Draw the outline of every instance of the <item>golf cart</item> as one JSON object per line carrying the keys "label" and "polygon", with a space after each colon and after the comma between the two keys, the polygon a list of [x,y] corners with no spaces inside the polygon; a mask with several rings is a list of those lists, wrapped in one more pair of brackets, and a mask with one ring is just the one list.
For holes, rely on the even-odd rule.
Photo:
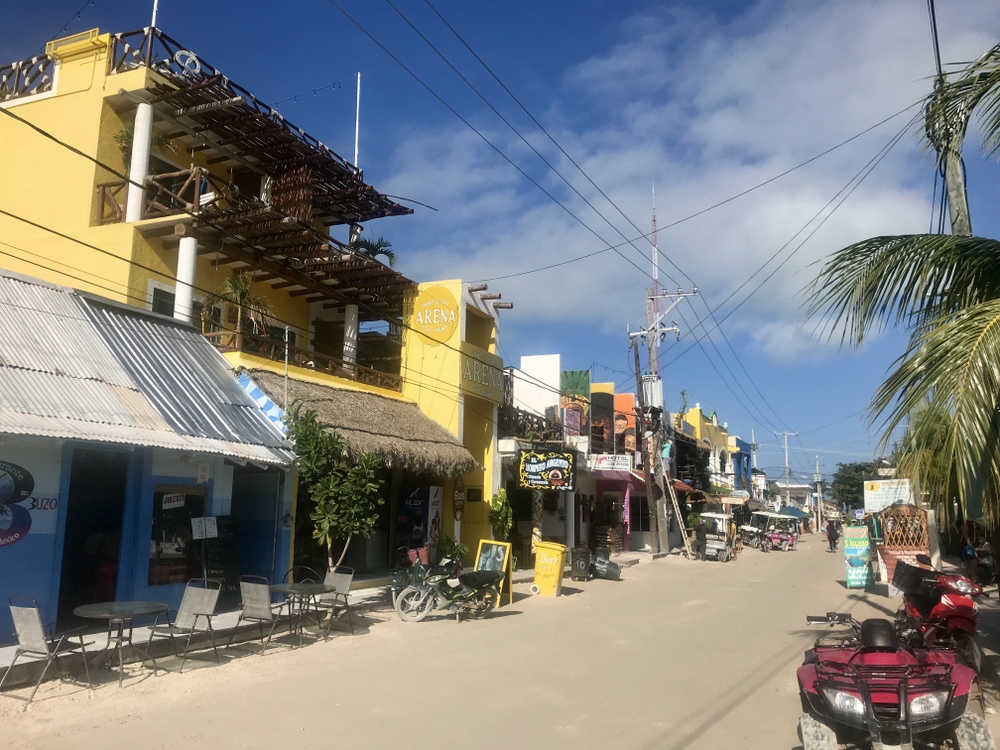
{"label": "golf cart", "polygon": [[728,562],[733,556],[733,542],[727,534],[733,517],[729,514],[710,512],[704,512],[699,515],[707,527],[705,550],[703,554],[705,558],[714,558],[720,562]]}
{"label": "golf cart", "polygon": [[756,526],[750,525],[743,525],[739,527],[739,533],[743,544],[749,546],[760,549],[762,548],[766,550],[766,546],[762,546],[764,535],[764,531]]}
{"label": "golf cart", "polygon": [[797,525],[797,518],[773,512],[757,511],[752,514],[753,525],[760,530],[762,536],[761,548],[788,550],[794,549],[798,540]]}

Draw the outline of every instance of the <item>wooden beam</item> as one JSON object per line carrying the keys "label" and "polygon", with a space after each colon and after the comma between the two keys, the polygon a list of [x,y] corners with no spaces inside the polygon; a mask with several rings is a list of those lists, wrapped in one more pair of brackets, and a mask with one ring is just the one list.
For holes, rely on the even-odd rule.
{"label": "wooden beam", "polygon": [[273,289],[277,290],[284,289],[294,286],[301,286],[301,284],[295,281],[283,281],[278,283],[271,285]]}

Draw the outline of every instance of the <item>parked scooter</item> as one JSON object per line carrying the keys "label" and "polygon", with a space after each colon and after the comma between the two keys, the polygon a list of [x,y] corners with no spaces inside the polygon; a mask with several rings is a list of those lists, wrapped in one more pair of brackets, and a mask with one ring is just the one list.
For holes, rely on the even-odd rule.
{"label": "parked scooter", "polygon": [[807,616],[808,622],[850,626],[850,632],[817,640],[797,672],[803,711],[799,724],[803,750],[835,750],[842,745],[854,748],[887,748],[942,747],[947,740],[954,750],[995,750],[994,740],[982,715],[983,705],[976,671],[962,663],[955,649],[900,646],[892,621],[872,618],[859,623],[850,614],[830,613],[824,616]]}
{"label": "parked scooter", "polygon": [[[402,621],[419,622],[434,610],[453,611],[458,621],[464,613],[480,618],[486,617],[495,607],[499,600],[499,585],[505,575],[504,571],[474,571],[461,574],[460,562],[446,557],[441,564],[429,567],[420,582],[406,587],[395,596],[395,608]],[[448,581],[457,577],[457,584],[453,585]]]}
{"label": "parked scooter", "polygon": [[978,606],[974,599],[985,595],[981,586],[960,574],[948,574],[932,569],[930,558],[925,555],[917,555],[917,562],[927,567],[917,567],[902,561],[896,563],[892,584],[903,592],[903,605],[897,615],[896,626],[902,638],[910,643],[921,641],[927,644],[955,645],[974,667],[979,665],[974,655],[973,638],[977,629]]}

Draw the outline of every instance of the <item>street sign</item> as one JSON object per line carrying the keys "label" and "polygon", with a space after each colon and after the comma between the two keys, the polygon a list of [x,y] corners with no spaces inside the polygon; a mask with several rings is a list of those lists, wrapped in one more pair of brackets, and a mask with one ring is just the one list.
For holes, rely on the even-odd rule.
{"label": "street sign", "polygon": [[858,508],[859,509],[855,509],[854,514],[856,519],[859,520],[863,520],[864,516],[864,509]]}

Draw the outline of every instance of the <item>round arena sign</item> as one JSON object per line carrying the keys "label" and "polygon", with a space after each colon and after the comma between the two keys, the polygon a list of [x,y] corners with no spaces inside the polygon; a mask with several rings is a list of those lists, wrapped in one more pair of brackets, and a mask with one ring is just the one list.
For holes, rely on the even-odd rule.
{"label": "round arena sign", "polygon": [[437,345],[450,339],[457,329],[459,309],[454,296],[447,288],[435,284],[420,291],[415,302],[412,326],[428,344]]}

